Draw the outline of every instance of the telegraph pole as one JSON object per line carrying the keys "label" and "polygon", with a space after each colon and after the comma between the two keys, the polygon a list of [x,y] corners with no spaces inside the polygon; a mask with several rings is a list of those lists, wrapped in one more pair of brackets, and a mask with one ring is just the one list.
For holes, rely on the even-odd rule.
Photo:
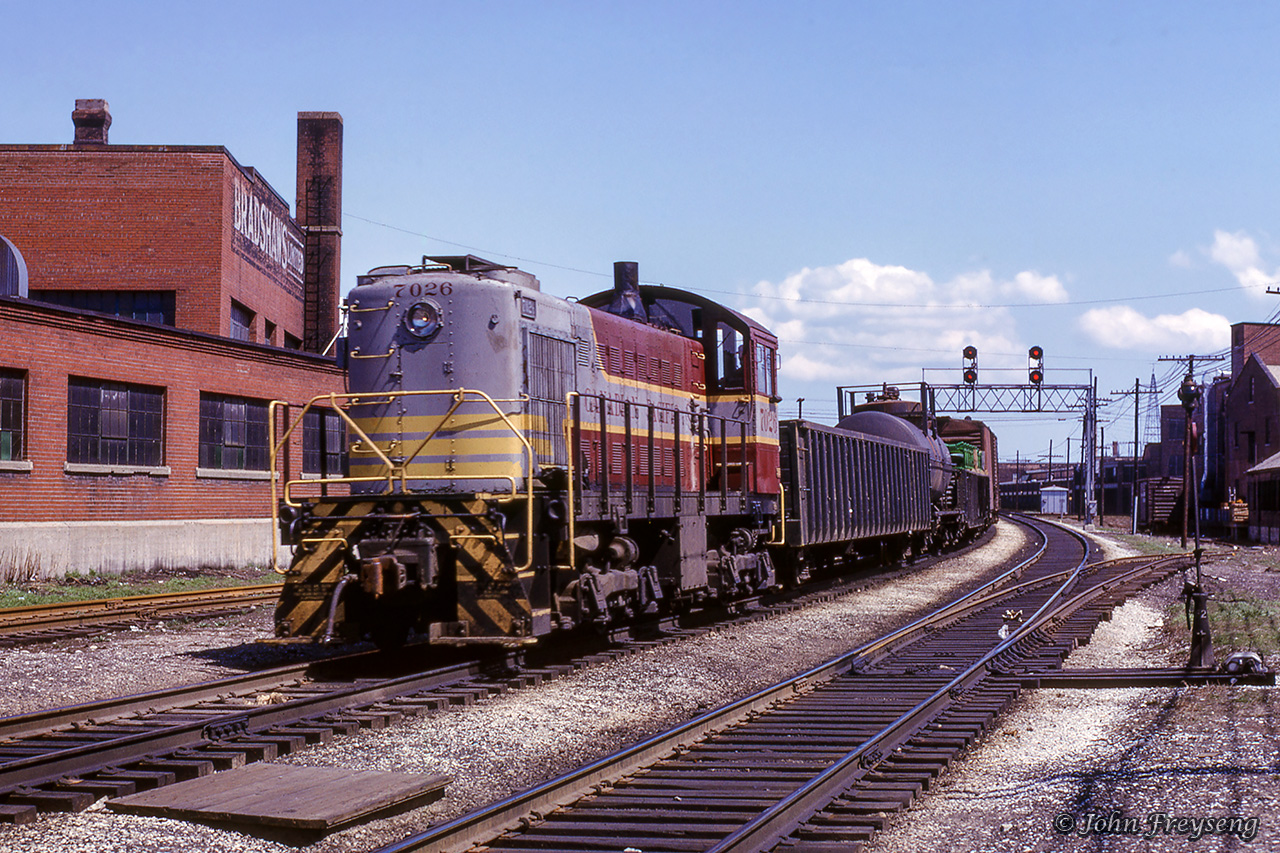
{"label": "telegraph pole", "polygon": [[1097,498],[1097,506],[1099,526],[1105,526],[1105,460],[1106,456],[1105,433],[1105,428],[1100,428],[1101,437],[1100,442],[1100,457],[1101,461],[1099,475],[1099,486]]}
{"label": "telegraph pole", "polygon": [[1137,534],[1138,479],[1138,464],[1140,397],[1142,393],[1140,379],[1135,379],[1134,389],[1130,391],[1113,391],[1112,394],[1119,396],[1133,395],[1134,401],[1134,438],[1132,492],[1131,499],[1132,508],[1131,517],[1131,534]]}
{"label": "telegraph pole", "polygon": [[[1187,371],[1178,392],[1178,397],[1185,411],[1183,464],[1183,498],[1184,508],[1182,524],[1181,547],[1185,550],[1187,544],[1189,523],[1193,496],[1198,497],[1198,484],[1195,477],[1193,461],[1192,445],[1194,440],[1193,415],[1196,404],[1202,394],[1195,382],[1195,363],[1197,359],[1201,361],[1220,361],[1225,359],[1221,356],[1203,356],[1189,355],[1161,357],[1159,361],[1178,362],[1187,361]],[[1198,537],[1199,521],[1198,508],[1195,517],[1197,533],[1196,547],[1199,548]]]}

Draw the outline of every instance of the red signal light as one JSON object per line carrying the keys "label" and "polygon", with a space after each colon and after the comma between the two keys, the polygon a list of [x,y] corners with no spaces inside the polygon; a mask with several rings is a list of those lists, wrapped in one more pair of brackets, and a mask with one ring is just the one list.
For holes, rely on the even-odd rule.
{"label": "red signal light", "polygon": [[963,348],[962,354],[963,358],[970,360],[976,360],[978,353],[976,346],[969,345]]}
{"label": "red signal light", "polygon": [[1038,368],[1032,368],[1029,372],[1029,379],[1032,384],[1038,385],[1042,383],[1044,378],[1043,371]]}
{"label": "red signal light", "polygon": [[1039,346],[1032,346],[1029,350],[1028,355],[1029,359],[1036,361],[1042,361],[1044,356],[1043,348]]}
{"label": "red signal light", "polygon": [[965,383],[973,384],[977,382],[978,374],[975,368],[970,367],[965,369],[963,372],[963,378]]}

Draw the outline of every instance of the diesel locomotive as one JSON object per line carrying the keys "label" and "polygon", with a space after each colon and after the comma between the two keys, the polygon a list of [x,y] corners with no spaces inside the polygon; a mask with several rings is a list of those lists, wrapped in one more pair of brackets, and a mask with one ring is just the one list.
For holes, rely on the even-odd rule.
{"label": "diesel locomotive", "polygon": [[[778,419],[777,338],[749,317],[692,292],[639,284],[636,263],[619,262],[613,289],[575,302],[544,293],[536,277],[516,268],[465,256],[424,259],[421,265],[380,267],[359,278],[347,301],[347,331],[339,356],[346,366],[349,388],[270,419],[289,424],[270,442],[280,544],[292,548],[276,613],[279,640],[347,641],[370,637],[385,647],[402,643],[412,631],[439,643],[526,643],[558,630],[698,607],[804,581],[812,570],[867,554],[919,552],[964,540],[991,523],[995,506],[995,438],[979,422],[957,421],[952,442],[930,408],[882,388],[834,427]],[[288,443],[315,409],[342,418],[347,462],[340,476],[295,481],[275,471]]]}

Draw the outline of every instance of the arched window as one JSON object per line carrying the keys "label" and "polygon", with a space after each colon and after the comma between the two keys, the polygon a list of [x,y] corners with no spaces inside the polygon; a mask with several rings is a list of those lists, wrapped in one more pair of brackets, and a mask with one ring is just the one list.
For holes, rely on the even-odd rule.
{"label": "arched window", "polygon": [[0,296],[19,296],[24,298],[28,296],[28,278],[26,265],[21,253],[13,243],[0,234]]}

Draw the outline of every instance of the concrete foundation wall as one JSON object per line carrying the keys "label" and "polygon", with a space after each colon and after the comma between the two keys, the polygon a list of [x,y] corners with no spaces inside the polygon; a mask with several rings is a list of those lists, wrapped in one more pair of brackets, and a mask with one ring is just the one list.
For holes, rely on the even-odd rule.
{"label": "concrete foundation wall", "polygon": [[247,566],[269,566],[272,556],[272,527],[270,518],[253,519],[210,519],[157,521],[0,523],[0,582],[61,577],[70,572],[109,574],[156,567]]}

